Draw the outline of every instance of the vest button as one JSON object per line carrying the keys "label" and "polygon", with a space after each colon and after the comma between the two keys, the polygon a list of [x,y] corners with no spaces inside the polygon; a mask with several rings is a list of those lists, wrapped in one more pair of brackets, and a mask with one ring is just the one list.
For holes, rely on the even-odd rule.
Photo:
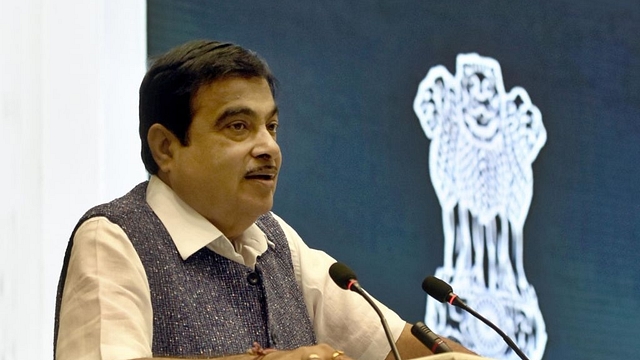
{"label": "vest button", "polygon": [[247,279],[248,283],[252,285],[258,285],[260,282],[260,277],[257,273],[253,272],[252,272],[248,274]]}

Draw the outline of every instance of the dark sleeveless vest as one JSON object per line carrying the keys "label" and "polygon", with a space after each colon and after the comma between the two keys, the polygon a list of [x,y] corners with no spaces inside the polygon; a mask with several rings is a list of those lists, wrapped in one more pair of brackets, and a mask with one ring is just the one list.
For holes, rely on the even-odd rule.
{"label": "dark sleeveless vest", "polygon": [[[153,312],[153,341],[152,350],[154,356],[204,356],[211,357],[242,353],[251,347],[254,341],[265,347],[271,347],[283,350],[315,344],[316,340],[301,291],[296,281],[287,240],[278,222],[269,214],[262,215],[256,223],[259,227],[275,245],[259,256],[254,270],[223,257],[206,248],[201,249],[186,260],[182,260],[167,230],[145,201],[147,183],[143,182],[123,197],[91,209],[81,219],[75,229],[90,217],[103,216],[121,227],[130,239],[142,262],[149,282]],[[57,297],[54,336],[54,355],[57,338],[60,304],[72,242],[73,233],[65,257]]]}

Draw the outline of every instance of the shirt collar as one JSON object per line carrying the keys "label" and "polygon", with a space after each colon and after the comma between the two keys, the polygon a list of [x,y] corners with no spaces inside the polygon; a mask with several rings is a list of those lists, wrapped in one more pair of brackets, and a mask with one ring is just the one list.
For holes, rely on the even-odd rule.
{"label": "shirt collar", "polygon": [[155,175],[151,177],[147,187],[146,198],[148,204],[161,221],[167,230],[183,260],[185,260],[205,246],[217,253],[234,261],[253,267],[257,257],[266,251],[268,246],[274,246],[258,226],[254,223],[238,238],[232,243],[223,233],[186,203],[167,185]]}

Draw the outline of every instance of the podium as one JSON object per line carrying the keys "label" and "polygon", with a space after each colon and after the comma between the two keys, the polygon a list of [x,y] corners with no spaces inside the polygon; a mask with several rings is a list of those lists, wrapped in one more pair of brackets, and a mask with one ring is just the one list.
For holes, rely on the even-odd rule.
{"label": "podium", "polygon": [[449,352],[430,356],[411,359],[412,360],[495,360],[490,358],[456,352]]}

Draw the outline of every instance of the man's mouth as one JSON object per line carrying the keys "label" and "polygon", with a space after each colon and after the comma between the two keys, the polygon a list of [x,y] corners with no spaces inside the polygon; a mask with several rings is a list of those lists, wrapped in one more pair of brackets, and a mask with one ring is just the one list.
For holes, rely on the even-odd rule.
{"label": "man's mouth", "polygon": [[274,180],[277,175],[277,168],[274,166],[266,166],[255,169],[251,170],[245,175],[245,179],[252,180]]}

